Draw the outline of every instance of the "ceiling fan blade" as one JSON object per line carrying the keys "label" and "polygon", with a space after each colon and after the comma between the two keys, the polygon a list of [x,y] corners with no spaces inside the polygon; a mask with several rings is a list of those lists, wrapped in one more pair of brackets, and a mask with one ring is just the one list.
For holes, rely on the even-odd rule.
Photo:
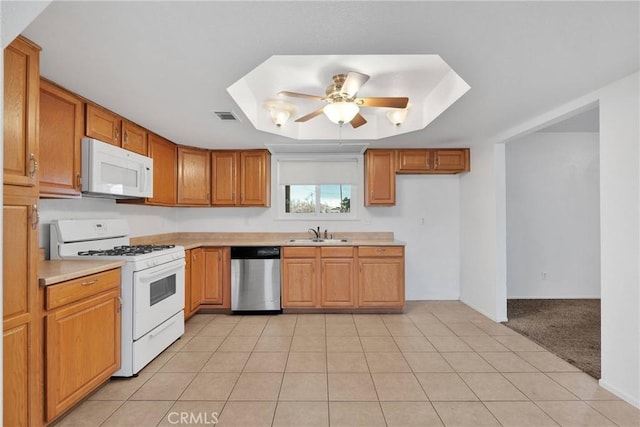
{"label": "ceiling fan blade", "polygon": [[323,108],[325,107],[322,107],[310,113],[295,120],[295,122],[305,122],[323,113]]}
{"label": "ceiling fan blade", "polygon": [[377,107],[400,108],[406,108],[408,104],[408,97],[369,97],[367,98],[358,98],[354,101],[357,105],[367,107]]}
{"label": "ceiling fan blade", "polygon": [[320,96],[304,94],[295,92],[285,91],[282,91],[278,92],[279,97],[280,96],[284,96],[302,98],[312,99],[320,101],[322,101],[324,98]]}
{"label": "ceiling fan blade", "polygon": [[354,97],[359,90],[370,77],[368,75],[352,71],[349,71],[340,91],[340,95],[345,95],[349,98]]}
{"label": "ceiling fan blade", "polygon": [[350,123],[354,129],[359,127],[367,123],[366,119],[360,114],[358,113],[350,122]]}

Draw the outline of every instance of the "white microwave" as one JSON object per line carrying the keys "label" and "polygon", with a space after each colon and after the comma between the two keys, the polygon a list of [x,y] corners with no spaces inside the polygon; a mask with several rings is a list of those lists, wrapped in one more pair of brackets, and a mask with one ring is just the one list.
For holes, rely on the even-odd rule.
{"label": "white microwave", "polygon": [[153,159],[95,139],[82,138],[82,169],[81,182],[83,195],[99,197],[120,198],[144,198],[153,196]]}

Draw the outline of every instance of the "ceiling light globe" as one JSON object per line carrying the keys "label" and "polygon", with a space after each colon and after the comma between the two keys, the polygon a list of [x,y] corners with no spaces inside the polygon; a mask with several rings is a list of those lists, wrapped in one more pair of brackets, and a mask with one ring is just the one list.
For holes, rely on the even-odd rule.
{"label": "ceiling light globe", "polygon": [[270,112],[273,123],[278,127],[282,127],[290,117],[290,113],[289,111],[285,109],[281,109],[273,108]]}
{"label": "ceiling light globe", "polygon": [[386,113],[386,115],[390,122],[396,126],[400,126],[405,120],[407,116],[408,110],[406,109],[392,109]]}
{"label": "ceiling light globe", "polygon": [[324,107],[323,111],[328,118],[333,122],[337,124],[342,124],[350,122],[357,115],[359,111],[359,107],[353,103],[339,101],[337,102],[333,102],[328,104]]}

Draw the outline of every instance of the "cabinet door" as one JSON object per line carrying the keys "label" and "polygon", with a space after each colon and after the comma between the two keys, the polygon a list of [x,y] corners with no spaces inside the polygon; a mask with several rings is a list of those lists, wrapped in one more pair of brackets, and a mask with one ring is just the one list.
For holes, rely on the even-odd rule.
{"label": "cabinet door", "polygon": [[147,202],[152,204],[167,205],[171,206],[176,204],[177,180],[177,148],[175,144],[157,135],[150,133],[148,136],[148,154],[153,160],[154,169],[153,180],[153,197],[148,199]]}
{"label": "cabinet door", "polygon": [[191,312],[195,313],[199,308],[201,300],[201,291],[204,286],[205,280],[204,260],[203,249],[201,248],[196,248],[191,250],[191,299],[190,304]]}
{"label": "cabinet door", "polygon": [[286,258],[282,260],[282,308],[315,307],[318,305],[317,290],[316,258]]}
{"label": "cabinet door", "polygon": [[123,120],[122,125],[122,147],[130,151],[146,156],[148,152],[147,147],[147,130],[129,121]]}
{"label": "cabinet door", "polygon": [[433,167],[434,171],[443,173],[464,172],[469,171],[469,149],[445,149],[443,150],[434,150],[434,163]]}
{"label": "cabinet door", "polygon": [[121,146],[121,131],[122,121],[119,116],[93,104],[86,103],[85,132],[86,136],[117,146]]}
{"label": "cabinet door", "polygon": [[80,400],[88,393],[111,376],[120,366],[121,322],[119,288],[109,291],[56,310],[46,316],[46,365],[47,369],[46,380],[46,407],[47,421],[52,419]]}
{"label": "cabinet door", "polygon": [[404,259],[396,257],[380,257],[378,258],[360,258],[359,291],[359,306],[364,307],[400,307],[404,306]]}
{"label": "cabinet door", "polygon": [[81,139],[84,126],[83,117],[83,101],[73,94],[45,80],[41,80],[40,85],[39,149],[41,158],[39,188],[41,197],[76,197],[81,195],[80,179],[81,175]]}
{"label": "cabinet door", "polygon": [[37,305],[37,263],[38,229],[36,208],[37,196],[34,189],[4,185],[3,227],[3,244],[6,249],[3,253],[3,362],[3,393],[4,397],[3,426],[24,426],[41,424],[39,417],[41,413],[40,367],[42,363],[42,331],[39,320]]}
{"label": "cabinet door", "polygon": [[238,152],[232,151],[215,151],[211,153],[212,159],[212,180],[211,184],[212,192],[212,205],[219,206],[234,206],[238,204],[239,196],[237,188],[238,176]]}
{"label": "cabinet door", "polygon": [[380,205],[395,205],[395,150],[367,150],[365,154],[365,205],[369,206]]}
{"label": "cabinet door", "polygon": [[222,305],[223,303],[223,263],[222,248],[204,248],[203,252],[204,258],[205,272],[204,277],[205,277],[201,293],[201,304]]}
{"label": "cabinet door", "polygon": [[4,79],[3,122],[4,184],[9,184],[27,186],[35,186],[37,179],[36,175],[38,158],[38,145],[37,141],[39,85],[39,54],[40,48],[23,38],[19,37],[4,49]]}
{"label": "cabinet door", "polygon": [[324,307],[353,307],[355,303],[355,297],[354,293],[355,289],[354,270],[354,262],[352,258],[328,258],[330,259],[321,258],[321,265],[322,269],[321,278],[321,305]]}
{"label": "cabinet door", "polygon": [[185,147],[178,147],[178,204],[193,205],[210,205],[210,169],[209,152],[205,150],[196,149]]}
{"label": "cabinet door", "polygon": [[240,178],[240,205],[245,206],[270,206],[270,155],[268,151],[259,150],[261,151],[242,151],[240,154],[240,169],[241,173]]}
{"label": "cabinet door", "polygon": [[398,150],[397,154],[398,158],[398,167],[397,169],[399,173],[408,172],[415,172],[419,173],[428,171],[432,167],[431,156],[431,151],[427,150]]}

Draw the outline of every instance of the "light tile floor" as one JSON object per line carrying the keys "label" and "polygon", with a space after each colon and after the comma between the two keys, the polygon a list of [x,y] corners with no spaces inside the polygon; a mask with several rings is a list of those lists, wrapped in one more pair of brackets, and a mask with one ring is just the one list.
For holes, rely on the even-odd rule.
{"label": "light tile floor", "polygon": [[597,381],[515,332],[490,320],[459,302],[429,302],[408,302],[403,315],[314,314],[267,316],[196,315],[187,322],[185,335],[146,367],[135,379],[113,379],[61,420],[58,426],[146,426],[205,425],[254,427],[259,426],[497,426],[640,426],[640,411],[599,387]]}

